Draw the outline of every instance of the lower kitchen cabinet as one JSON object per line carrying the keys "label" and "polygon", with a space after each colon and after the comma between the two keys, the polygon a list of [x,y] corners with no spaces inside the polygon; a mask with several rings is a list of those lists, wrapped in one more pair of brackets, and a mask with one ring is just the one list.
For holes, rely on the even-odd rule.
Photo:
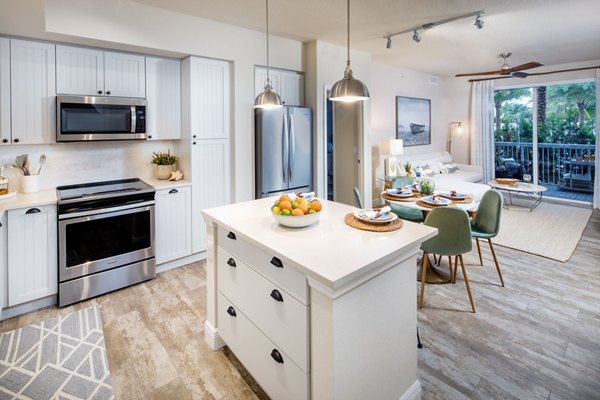
{"label": "lower kitchen cabinet", "polygon": [[191,210],[191,186],[177,188],[158,190],[155,197],[156,202],[155,207],[155,230],[156,252],[156,263],[160,264],[187,256],[191,255],[192,251]]}
{"label": "lower kitchen cabinet", "polygon": [[7,211],[7,232],[8,266],[8,306],[13,306],[52,295],[57,294],[57,212],[55,204],[36,207],[12,210]]}
{"label": "lower kitchen cabinet", "polygon": [[6,232],[7,228],[6,219],[6,215],[4,214],[0,216],[0,309],[7,306],[7,264],[7,253]]}

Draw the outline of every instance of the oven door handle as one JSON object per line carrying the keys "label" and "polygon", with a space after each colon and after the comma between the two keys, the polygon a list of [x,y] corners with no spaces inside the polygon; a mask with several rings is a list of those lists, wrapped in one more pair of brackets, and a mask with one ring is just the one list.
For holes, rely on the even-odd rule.
{"label": "oven door handle", "polygon": [[147,206],[154,206],[156,201],[148,201],[136,203],[129,204],[115,207],[97,209],[71,213],[64,214],[60,214],[58,217],[59,220],[76,218],[115,212],[131,209],[137,208],[141,208]]}

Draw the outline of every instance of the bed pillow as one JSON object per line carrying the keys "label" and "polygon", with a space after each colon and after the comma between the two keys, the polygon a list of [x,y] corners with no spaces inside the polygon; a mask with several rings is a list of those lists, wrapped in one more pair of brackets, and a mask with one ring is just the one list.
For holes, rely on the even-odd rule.
{"label": "bed pillow", "polygon": [[426,164],[426,165],[421,166],[421,173],[423,177],[433,177],[436,173],[432,167],[430,165]]}
{"label": "bed pillow", "polygon": [[459,168],[453,163],[439,163],[440,172],[443,174],[447,174],[456,172]]}

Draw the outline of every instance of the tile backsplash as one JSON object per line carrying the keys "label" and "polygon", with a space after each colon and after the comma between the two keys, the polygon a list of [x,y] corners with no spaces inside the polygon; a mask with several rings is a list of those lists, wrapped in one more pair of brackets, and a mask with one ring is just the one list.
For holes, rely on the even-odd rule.
{"label": "tile backsplash", "polygon": [[[125,141],[121,142],[89,142],[23,146],[8,146],[0,147],[0,166],[15,164],[17,155],[28,154],[31,170],[37,171],[40,155],[45,154],[47,158],[40,175],[40,190],[51,189],[61,185],[82,183],[135,177],[142,178],[149,178],[153,176],[154,167],[151,161],[153,152],[170,150],[174,152],[175,145],[173,141]],[[10,190],[21,191],[21,173],[15,168],[4,168],[3,174],[9,181]]]}

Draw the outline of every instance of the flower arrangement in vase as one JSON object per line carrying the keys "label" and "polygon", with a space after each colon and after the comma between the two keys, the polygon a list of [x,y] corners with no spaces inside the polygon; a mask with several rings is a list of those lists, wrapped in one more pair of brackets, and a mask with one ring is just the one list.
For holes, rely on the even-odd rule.
{"label": "flower arrangement in vase", "polygon": [[152,163],[155,164],[155,178],[161,180],[165,180],[170,178],[173,171],[174,171],[178,158],[170,153],[169,149],[167,153],[161,152],[154,152],[153,154]]}

